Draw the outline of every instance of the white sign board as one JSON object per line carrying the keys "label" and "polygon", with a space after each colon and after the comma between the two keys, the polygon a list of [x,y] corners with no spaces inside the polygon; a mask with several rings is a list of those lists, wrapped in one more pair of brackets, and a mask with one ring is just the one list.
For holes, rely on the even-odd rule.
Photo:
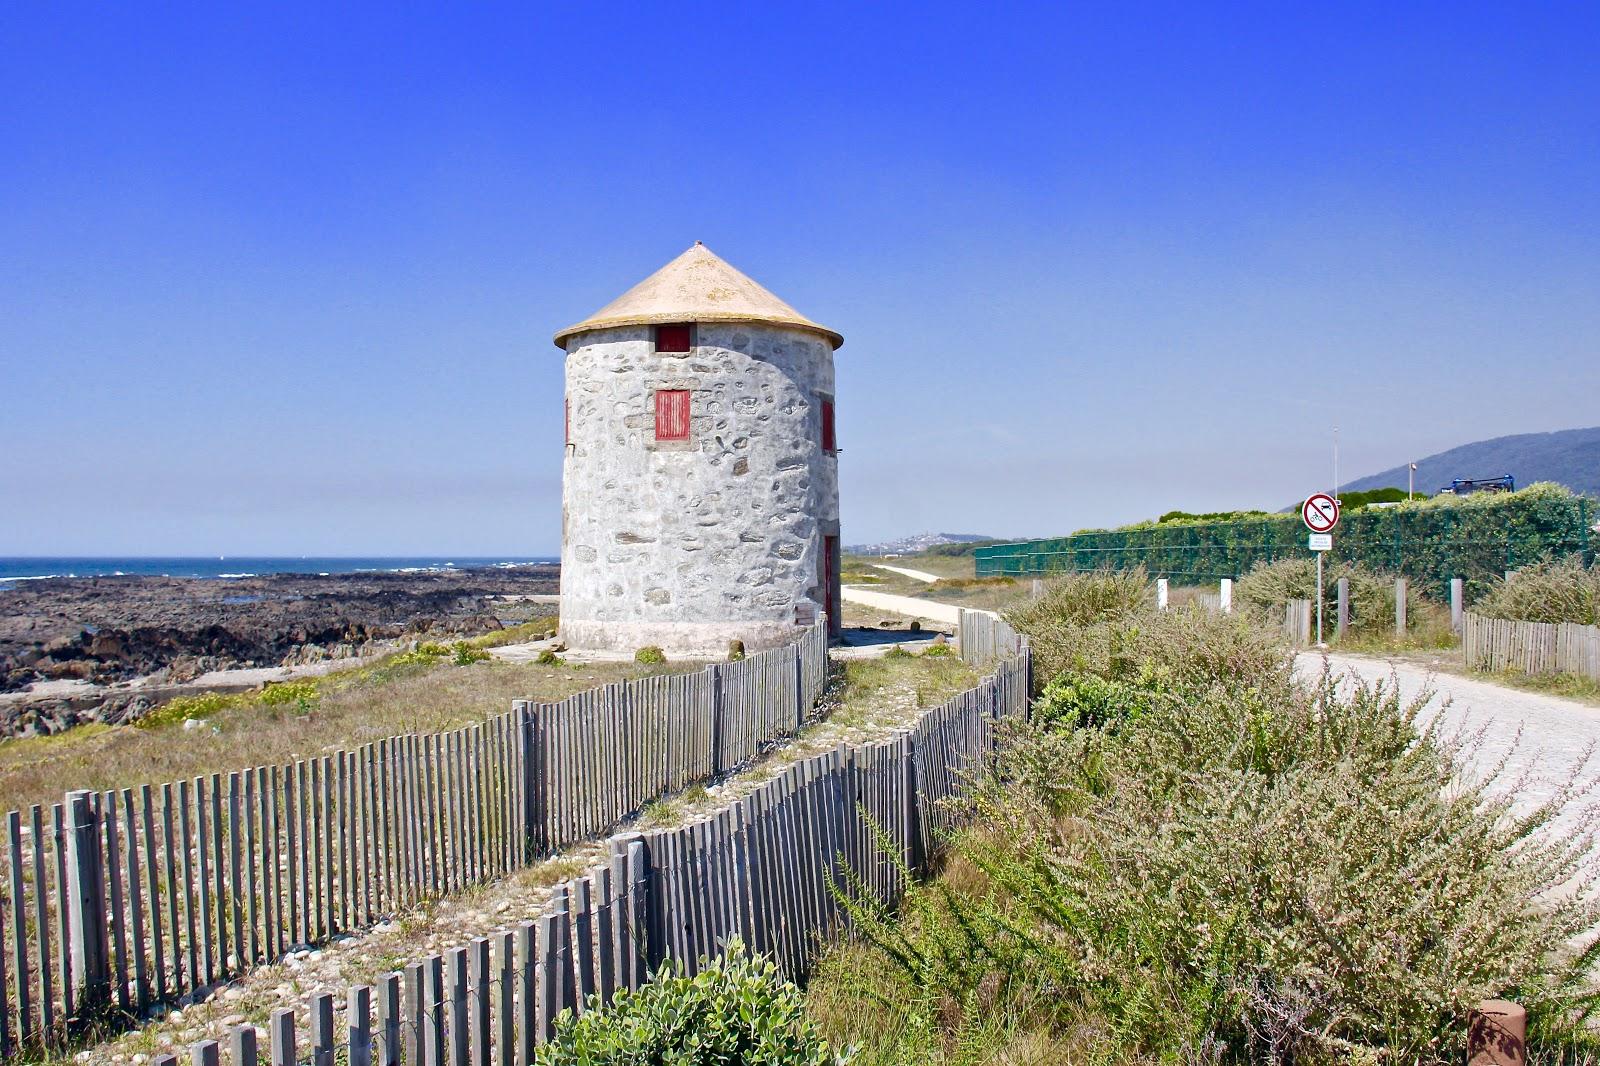
{"label": "white sign board", "polygon": [[1302,518],[1308,529],[1314,533],[1329,533],[1339,524],[1340,508],[1337,500],[1325,493],[1316,493],[1307,498],[1302,507]]}
{"label": "white sign board", "polygon": [[1322,552],[1331,550],[1332,546],[1332,538],[1331,534],[1319,533],[1311,533],[1308,538],[1308,546],[1310,550],[1317,552]]}

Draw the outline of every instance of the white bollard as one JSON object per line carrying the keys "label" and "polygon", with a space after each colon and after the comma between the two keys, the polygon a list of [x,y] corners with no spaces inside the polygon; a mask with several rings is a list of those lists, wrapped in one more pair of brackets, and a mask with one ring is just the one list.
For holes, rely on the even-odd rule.
{"label": "white bollard", "polygon": [[1233,598],[1233,579],[1224,578],[1220,580],[1219,593],[1219,607],[1222,613],[1228,614],[1232,612]]}
{"label": "white bollard", "polygon": [[1163,611],[1167,609],[1169,592],[1168,579],[1164,578],[1159,578],[1156,583],[1157,609]]}
{"label": "white bollard", "polygon": [[1464,617],[1464,582],[1462,578],[1451,578],[1450,583],[1450,612],[1452,631],[1460,633],[1463,627]]}

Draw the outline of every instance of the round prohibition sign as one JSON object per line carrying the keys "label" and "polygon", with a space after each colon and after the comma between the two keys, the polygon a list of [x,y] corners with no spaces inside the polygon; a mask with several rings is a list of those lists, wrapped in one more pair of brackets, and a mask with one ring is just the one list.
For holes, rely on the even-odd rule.
{"label": "round prohibition sign", "polygon": [[1327,493],[1316,493],[1307,498],[1302,507],[1302,517],[1305,524],[1313,533],[1329,533],[1338,525],[1340,514],[1339,502]]}

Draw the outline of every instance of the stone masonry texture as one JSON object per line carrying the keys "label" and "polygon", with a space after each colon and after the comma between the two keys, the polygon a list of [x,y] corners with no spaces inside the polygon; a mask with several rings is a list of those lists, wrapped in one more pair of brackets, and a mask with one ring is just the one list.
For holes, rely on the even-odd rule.
{"label": "stone masonry texture", "polygon": [[[695,342],[689,354],[656,354],[650,326],[625,326],[579,333],[567,341],[566,375],[570,442],[564,460],[561,637],[573,647],[625,650],[656,644],[671,654],[722,654],[735,637],[753,648],[782,643],[823,609],[821,558],[824,535],[837,535],[839,512],[836,458],[821,448],[821,398],[834,395],[833,353],[827,341],[807,331],[757,323],[710,323],[695,326]],[[656,442],[654,393],[679,388],[690,393],[691,433],[688,442]]]}

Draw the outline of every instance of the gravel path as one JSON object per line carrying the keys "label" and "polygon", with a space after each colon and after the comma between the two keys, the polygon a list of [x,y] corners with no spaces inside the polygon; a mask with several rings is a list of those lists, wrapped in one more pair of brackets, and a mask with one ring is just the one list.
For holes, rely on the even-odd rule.
{"label": "gravel path", "polygon": [[845,601],[888,612],[936,622],[947,625],[958,625],[960,608],[956,606],[918,598],[872,591],[853,586],[844,586],[840,594]]}
{"label": "gravel path", "polygon": [[[1413,664],[1363,656],[1327,654],[1328,663],[1337,674],[1352,673],[1368,682],[1397,681],[1404,699],[1432,689],[1427,717],[1440,716],[1446,731],[1483,730],[1483,737],[1471,763],[1484,772],[1505,759],[1505,781],[1524,780],[1518,795],[1518,808],[1530,809],[1554,796],[1574,775],[1587,785],[1600,782],[1600,759],[1588,757],[1591,749],[1600,749],[1600,708],[1555,696],[1524,691],[1448,673],[1433,673]],[[1297,668],[1309,677],[1321,669],[1322,655],[1307,652],[1297,656]],[[1570,825],[1578,819],[1580,811],[1570,810],[1558,821]]]}

